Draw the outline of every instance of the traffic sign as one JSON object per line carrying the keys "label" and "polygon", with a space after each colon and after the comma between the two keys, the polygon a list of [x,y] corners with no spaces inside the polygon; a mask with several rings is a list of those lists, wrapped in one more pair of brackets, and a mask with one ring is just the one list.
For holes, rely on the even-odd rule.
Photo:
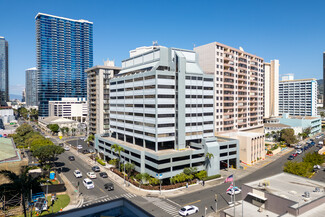
{"label": "traffic sign", "polygon": [[59,136],[60,139],[62,139],[62,136]]}
{"label": "traffic sign", "polygon": [[162,178],[162,174],[158,174],[157,172],[156,176],[159,180],[160,179]]}

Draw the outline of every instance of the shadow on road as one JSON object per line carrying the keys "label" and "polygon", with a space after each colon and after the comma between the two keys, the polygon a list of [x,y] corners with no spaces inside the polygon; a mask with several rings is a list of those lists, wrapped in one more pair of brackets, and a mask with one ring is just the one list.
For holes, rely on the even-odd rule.
{"label": "shadow on road", "polygon": [[65,172],[63,173],[68,172],[70,171],[70,168],[64,167],[62,167],[61,172]]}

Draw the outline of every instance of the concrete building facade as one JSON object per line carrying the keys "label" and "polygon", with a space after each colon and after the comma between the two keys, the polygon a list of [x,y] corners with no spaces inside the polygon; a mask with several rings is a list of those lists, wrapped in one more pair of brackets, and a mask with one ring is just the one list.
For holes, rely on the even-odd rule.
{"label": "concrete building facade", "polygon": [[287,113],[294,116],[317,116],[317,92],[318,94],[317,85],[317,79],[303,79],[293,80],[281,81],[279,84],[279,115]]}
{"label": "concrete building facade", "polygon": [[[187,167],[196,167],[200,170],[207,169],[209,175],[218,174],[220,169],[220,162],[225,160],[236,167],[239,162],[238,141],[233,139],[222,139],[214,137],[214,104],[213,100],[214,92],[213,75],[205,75],[198,64],[197,54],[193,51],[173,48],[160,47],[122,61],[122,71],[110,81],[110,136],[96,135],[95,144],[96,149],[106,157],[115,158],[117,154],[112,152],[110,147],[116,143],[124,148],[125,152],[121,153],[122,159],[135,164],[135,169],[141,173],[146,172],[152,176],[163,173],[162,178],[169,178],[181,172]],[[205,155],[208,151],[215,156],[211,160],[210,164],[206,164]],[[220,156],[221,145],[224,154]]]}
{"label": "concrete building facade", "polygon": [[121,69],[120,67],[116,67],[113,61],[106,61],[104,66],[95,66],[86,70],[87,76],[87,90],[88,112],[87,120],[88,124],[88,134],[102,134],[109,133],[109,82],[115,75],[119,73]]}
{"label": "concrete building facade", "polygon": [[279,115],[279,69],[280,63],[279,65],[279,60],[273,60],[269,62],[271,63],[264,63],[265,76],[264,81],[264,118],[268,118]]}
{"label": "concrete building facade", "polygon": [[88,107],[86,98],[70,98],[66,97],[68,98],[62,98],[61,101],[49,101],[49,116],[61,117],[80,122],[86,122],[88,111]]}
{"label": "concrete building facade", "polygon": [[26,106],[29,107],[34,106],[38,106],[37,89],[38,82],[37,81],[38,77],[37,70],[37,68],[36,67],[32,68],[26,69],[25,73],[26,77],[25,82],[26,92]]}
{"label": "concrete building facade", "polygon": [[243,130],[261,127],[263,126],[263,116],[264,110],[263,106],[264,82],[264,63],[263,58],[244,52],[243,49],[236,49],[226,45],[216,42],[193,48],[199,55],[199,63],[205,73],[214,75],[214,86],[215,90],[214,94],[215,108],[214,112],[215,124],[215,128],[216,132],[222,132],[234,130]]}

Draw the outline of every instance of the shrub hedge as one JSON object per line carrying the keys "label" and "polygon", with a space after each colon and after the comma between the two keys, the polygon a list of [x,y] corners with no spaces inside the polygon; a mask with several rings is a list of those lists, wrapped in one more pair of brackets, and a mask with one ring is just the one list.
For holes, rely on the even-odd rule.
{"label": "shrub hedge", "polygon": [[203,181],[206,181],[218,178],[219,178],[222,176],[219,174],[211,176],[210,176],[203,178]]}

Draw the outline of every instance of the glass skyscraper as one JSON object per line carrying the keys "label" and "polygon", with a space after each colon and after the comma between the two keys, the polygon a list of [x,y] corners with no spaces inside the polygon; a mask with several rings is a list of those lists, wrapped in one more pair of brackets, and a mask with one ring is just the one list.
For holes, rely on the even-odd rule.
{"label": "glass skyscraper", "polygon": [[37,94],[37,68],[35,67],[33,68],[27,69],[26,72],[25,88],[26,102],[26,106],[36,106],[38,105]]}
{"label": "glass skyscraper", "polygon": [[36,21],[36,35],[37,57],[38,83],[39,116],[44,117],[48,116],[48,101],[59,101],[63,97],[87,97],[87,75],[84,70],[93,66],[93,23],[85,20],[76,20],[39,13],[35,17]]}
{"label": "glass skyscraper", "polygon": [[5,106],[7,105],[6,102],[9,101],[9,90],[8,79],[8,67],[9,69],[8,62],[8,43],[5,39],[5,38],[0,36],[0,106]]}

